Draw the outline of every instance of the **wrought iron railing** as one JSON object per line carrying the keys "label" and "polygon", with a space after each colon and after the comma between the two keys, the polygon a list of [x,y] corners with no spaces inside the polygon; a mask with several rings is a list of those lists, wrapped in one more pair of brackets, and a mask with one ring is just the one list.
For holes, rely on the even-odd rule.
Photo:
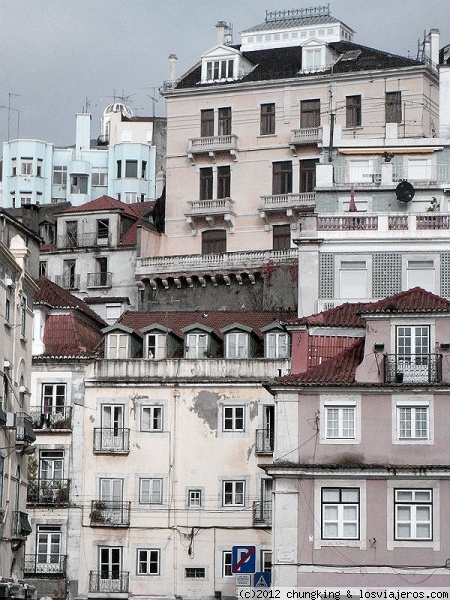
{"label": "wrought iron railing", "polygon": [[40,553],[36,554],[26,554],[24,564],[24,576],[40,576],[57,578],[66,576],[66,561],[67,557],[58,553]]}
{"label": "wrought iron railing", "polygon": [[268,454],[273,453],[274,445],[274,433],[272,430],[264,429],[256,429],[256,453],[261,454]]}
{"label": "wrought iron railing", "polygon": [[260,526],[272,526],[272,501],[254,501],[253,504],[253,524]]}
{"label": "wrought iron railing", "polygon": [[442,354],[418,354],[410,355],[386,354],[384,357],[384,379],[385,383],[440,383],[442,380]]}
{"label": "wrought iron railing", "polygon": [[33,429],[45,429],[52,430],[71,429],[71,425],[72,407],[65,406],[61,407],[57,407],[51,412],[46,412],[41,409],[35,409],[31,411],[31,416]]}
{"label": "wrought iron railing", "polygon": [[127,428],[94,428],[94,451],[101,452],[113,452],[121,453],[129,451],[129,446],[130,430]]}
{"label": "wrought iron railing", "polygon": [[107,246],[111,246],[111,235],[105,235],[103,234],[99,235],[95,232],[92,233],[59,235],[57,239],[57,244],[58,248],[75,248],[84,247]]}
{"label": "wrought iron railing", "polygon": [[89,579],[89,591],[95,593],[95,592],[118,593],[127,593],[129,590],[129,572],[117,570],[113,567],[97,572],[91,571]]}
{"label": "wrought iron railing", "polygon": [[111,287],[112,283],[112,272],[98,272],[94,273],[87,273],[87,287]]}
{"label": "wrought iron railing", "polygon": [[51,505],[67,505],[69,502],[69,496],[70,480],[66,479],[43,479],[37,478],[35,479],[30,479],[28,483],[27,496],[27,502],[29,503]]}
{"label": "wrought iron railing", "polygon": [[79,289],[80,285],[80,274],[64,274],[60,275],[55,275],[55,283],[64,289],[69,289],[67,290],[75,289]]}
{"label": "wrought iron railing", "polygon": [[130,502],[94,500],[91,504],[90,521],[92,525],[119,526],[129,526],[130,522]]}

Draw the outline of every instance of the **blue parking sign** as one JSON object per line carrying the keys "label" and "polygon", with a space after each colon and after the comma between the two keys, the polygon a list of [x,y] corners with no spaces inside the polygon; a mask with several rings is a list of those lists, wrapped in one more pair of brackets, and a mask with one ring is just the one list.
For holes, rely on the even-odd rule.
{"label": "blue parking sign", "polygon": [[256,561],[255,546],[233,546],[232,551],[232,574],[241,573],[254,573],[256,569]]}

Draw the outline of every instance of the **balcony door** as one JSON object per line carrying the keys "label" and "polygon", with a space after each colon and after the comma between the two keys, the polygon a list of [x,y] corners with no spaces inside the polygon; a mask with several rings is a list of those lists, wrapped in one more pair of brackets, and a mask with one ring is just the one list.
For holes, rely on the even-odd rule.
{"label": "balcony door", "polygon": [[427,325],[418,325],[414,326],[397,326],[397,372],[403,373],[403,382],[423,382],[429,381],[430,357],[430,327]]}
{"label": "balcony door", "polygon": [[100,479],[100,503],[105,503],[105,508],[100,510],[106,512],[103,516],[113,523],[122,523],[123,493],[123,480],[115,478]]}
{"label": "balcony door", "polygon": [[56,526],[45,526],[38,526],[37,537],[37,545],[36,570],[40,573],[56,573],[60,571],[61,533],[60,528]]}
{"label": "balcony door", "polygon": [[100,564],[99,585],[99,592],[121,592],[121,579],[122,557],[122,548],[118,547],[101,547],[100,550],[99,560]]}
{"label": "balcony door", "polygon": [[101,422],[102,432],[102,449],[123,449],[124,445],[123,405],[102,405],[102,418]]}

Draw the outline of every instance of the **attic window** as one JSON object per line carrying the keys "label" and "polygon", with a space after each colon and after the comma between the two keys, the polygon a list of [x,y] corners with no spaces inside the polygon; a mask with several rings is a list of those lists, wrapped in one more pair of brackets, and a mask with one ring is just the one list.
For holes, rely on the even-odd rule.
{"label": "attic window", "polygon": [[234,59],[226,59],[224,60],[207,61],[206,66],[206,81],[217,81],[233,79],[234,77]]}
{"label": "attic window", "polygon": [[340,59],[341,63],[343,61],[352,61],[357,59],[361,54],[361,50],[357,49],[359,50],[352,50],[344,52]]}

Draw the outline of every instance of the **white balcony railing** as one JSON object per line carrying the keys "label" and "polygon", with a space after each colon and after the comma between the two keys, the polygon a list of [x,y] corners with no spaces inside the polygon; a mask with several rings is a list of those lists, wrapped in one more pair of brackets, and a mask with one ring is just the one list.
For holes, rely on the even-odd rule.
{"label": "white balcony railing", "polygon": [[188,201],[189,208],[186,212],[186,215],[198,216],[207,215],[216,215],[235,212],[233,210],[234,201],[229,198],[225,198],[221,199],[216,199],[202,200]]}
{"label": "white balcony railing", "polygon": [[240,269],[254,269],[261,268],[269,262],[278,263],[298,259],[298,252],[297,248],[286,250],[259,250],[243,252],[233,252],[220,254],[190,255],[181,255],[158,257],[143,257],[137,259],[136,270],[136,275],[145,276],[155,276],[162,273],[166,274],[184,272],[189,270],[198,271],[206,270],[213,271]]}
{"label": "white balcony railing", "polygon": [[265,195],[260,197],[261,199],[260,210],[280,210],[302,208],[306,207],[311,209],[315,209],[316,197],[315,192],[308,192],[304,193],[296,193],[273,195]]}
{"label": "white balcony railing", "polygon": [[237,150],[237,136],[233,134],[228,135],[208,136],[203,137],[191,138],[189,141],[188,153],[200,153],[214,151]]}
{"label": "white balcony railing", "polygon": [[305,128],[295,129],[291,130],[291,135],[290,144],[306,144],[317,143],[322,141],[322,127],[313,127],[311,128]]}
{"label": "white balcony railing", "polygon": [[372,214],[355,212],[342,215],[333,214],[331,215],[319,215],[317,218],[317,231],[325,232],[330,231],[334,232],[339,231],[347,232],[352,231],[363,231],[396,232],[405,231],[409,233],[419,231],[424,232],[429,231],[433,231],[433,236],[436,236],[438,231],[442,231],[441,237],[447,237],[450,226],[450,214],[444,213],[436,213],[432,212],[409,214]]}
{"label": "white balcony railing", "polygon": [[450,165],[448,164],[429,165],[417,166],[406,166],[393,164],[393,182],[398,182],[402,180],[407,180],[411,182],[420,182],[421,185],[433,185],[437,183],[450,183]]}

